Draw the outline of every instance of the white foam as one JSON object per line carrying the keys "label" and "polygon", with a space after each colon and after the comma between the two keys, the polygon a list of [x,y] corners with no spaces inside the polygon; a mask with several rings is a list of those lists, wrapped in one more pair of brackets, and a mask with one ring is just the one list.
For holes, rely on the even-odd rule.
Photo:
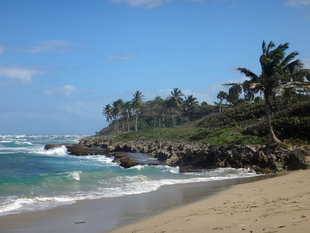
{"label": "white foam", "polygon": [[12,141],[10,140],[1,140],[0,143],[12,143]]}
{"label": "white foam", "polygon": [[60,146],[62,147],[56,147],[52,149],[46,150],[45,150],[42,148],[41,148],[38,150],[32,152],[36,154],[51,155],[63,156],[67,155],[67,150],[65,146]]}
{"label": "white foam", "polygon": [[73,171],[68,173],[68,177],[72,178],[74,180],[80,181],[80,174],[83,172],[79,171]]}
{"label": "white foam", "polygon": [[19,213],[26,211],[39,210],[54,207],[61,205],[66,205],[75,203],[75,199],[71,197],[67,196],[61,196],[57,197],[45,197],[23,198],[19,198],[12,201],[15,197],[11,197],[11,201],[10,199],[3,202],[0,207],[0,216]]}
{"label": "white foam", "polygon": [[112,157],[108,157],[104,155],[90,155],[88,156],[74,156],[74,157],[79,159],[84,160],[96,161],[103,165],[115,166],[119,166],[114,162],[113,163],[113,159]]}

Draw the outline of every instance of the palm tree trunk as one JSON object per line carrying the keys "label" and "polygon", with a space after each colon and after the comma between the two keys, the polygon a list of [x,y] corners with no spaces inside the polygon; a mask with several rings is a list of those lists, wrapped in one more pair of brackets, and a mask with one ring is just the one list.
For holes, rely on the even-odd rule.
{"label": "palm tree trunk", "polygon": [[266,117],[266,121],[268,129],[269,139],[272,142],[277,143],[281,142],[276,136],[273,130],[271,116],[269,97],[265,95],[265,105]]}
{"label": "palm tree trunk", "polygon": [[219,111],[221,114],[222,110],[222,99],[219,104]]}
{"label": "palm tree trunk", "polygon": [[135,131],[138,131],[138,114],[136,111],[135,118]]}
{"label": "palm tree trunk", "polygon": [[129,113],[127,111],[127,119],[126,117],[127,123],[127,131],[129,132],[130,131],[129,120]]}

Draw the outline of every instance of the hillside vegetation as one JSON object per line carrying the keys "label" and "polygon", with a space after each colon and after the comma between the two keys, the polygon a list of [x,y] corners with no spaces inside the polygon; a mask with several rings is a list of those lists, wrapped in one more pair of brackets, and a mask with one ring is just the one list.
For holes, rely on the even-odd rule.
{"label": "hillside vegetation", "polygon": [[307,144],[310,140],[310,69],[304,69],[301,59],[294,59],[299,53],[294,51],[287,55],[288,43],[281,44],[277,46],[271,41],[268,45],[263,40],[262,47],[262,54],[259,60],[261,68],[261,73],[257,74],[246,68],[236,68],[249,79],[241,83],[228,83],[223,85],[230,86],[228,93],[220,91],[217,96],[218,102],[211,106],[205,102],[199,103],[193,95],[185,96],[180,89],[174,88],[168,97],[164,99],[158,96],[151,100],[144,102],[144,97],[141,91],[135,91],[132,100],[126,101],[119,99],[110,104],[105,105],[102,112],[110,126],[100,131],[97,135],[109,135],[118,140],[159,140],[157,139],[180,141],[199,141],[217,145],[242,144],[258,144],[273,143],[285,146],[289,143],[298,144]]}
{"label": "hillside vegetation", "polygon": [[[148,140],[152,141],[157,140],[190,141],[199,141],[217,145],[244,144],[262,144],[267,143],[267,127],[264,118],[264,105],[261,103],[254,103],[250,104],[244,104],[232,109],[228,109],[221,113],[211,114],[195,122],[189,124],[185,124],[172,128],[161,128],[147,129],[135,132],[136,131],[119,133],[113,138],[117,140]],[[308,144],[310,141],[310,100],[298,103],[290,104],[284,108],[280,108],[274,113],[275,117],[272,122],[275,131],[278,137],[285,142],[297,144]]]}

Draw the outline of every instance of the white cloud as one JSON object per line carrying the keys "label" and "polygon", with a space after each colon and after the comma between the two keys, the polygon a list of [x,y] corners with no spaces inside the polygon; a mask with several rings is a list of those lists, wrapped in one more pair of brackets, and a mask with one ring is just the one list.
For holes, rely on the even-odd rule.
{"label": "white cloud", "polygon": [[306,6],[310,6],[310,0],[287,0],[286,3],[287,5],[293,7]]}
{"label": "white cloud", "polygon": [[42,71],[27,67],[6,66],[5,66],[0,66],[0,76],[6,77],[12,79],[16,79],[20,81],[25,84],[28,83],[30,83],[33,76],[39,75],[44,73]]}
{"label": "white cloud", "polygon": [[73,93],[79,93],[82,91],[71,85],[63,85],[65,86],[58,87],[51,89],[45,91],[45,94],[50,95],[59,96],[63,96],[68,97],[72,96]]}
{"label": "white cloud", "polygon": [[103,60],[107,61],[118,60],[130,60],[135,59],[138,57],[134,55],[130,55],[130,54],[128,55],[112,55],[108,57],[107,57]]}
{"label": "white cloud", "polygon": [[74,43],[70,41],[62,40],[46,40],[44,41],[38,41],[36,45],[31,47],[25,50],[27,50],[31,52],[31,53],[48,52],[61,52],[70,50],[71,47]]}
{"label": "white cloud", "polygon": [[151,8],[158,7],[164,4],[165,3],[169,2],[171,0],[108,0],[111,2],[117,4],[124,3],[129,5],[133,7],[140,7]]}

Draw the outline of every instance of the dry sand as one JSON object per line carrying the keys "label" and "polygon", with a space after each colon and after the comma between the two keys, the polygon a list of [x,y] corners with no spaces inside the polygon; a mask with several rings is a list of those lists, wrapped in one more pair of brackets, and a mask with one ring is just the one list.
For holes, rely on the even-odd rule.
{"label": "dry sand", "polygon": [[310,170],[292,172],[286,175],[250,183],[238,185],[230,189],[212,197],[180,208],[169,211],[136,224],[115,230],[113,233],[120,232],[129,232],[136,233],[148,232],[156,233],[183,232],[189,233],[193,232],[197,233],[202,232],[250,232],[254,233],[258,232],[271,233],[281,232],[292,233],[310,233]]}

